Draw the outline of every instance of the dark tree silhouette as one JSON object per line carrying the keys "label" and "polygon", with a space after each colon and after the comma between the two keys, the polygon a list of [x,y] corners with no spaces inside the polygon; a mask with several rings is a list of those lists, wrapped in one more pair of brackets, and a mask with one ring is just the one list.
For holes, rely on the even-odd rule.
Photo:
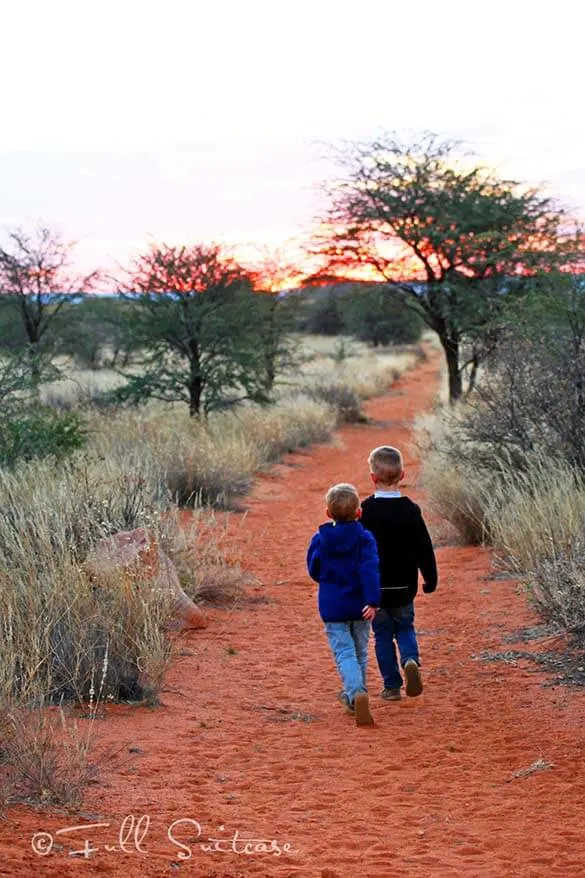
{"label": "dark tree silhouette", "polygon": [[136,259],[121,290],[130,306],[128,328],[132,335],[132,347],[143,349],[142,374],[128,376],[128,382],[117,394],[123,398],[136,401],[152,398],[187,402],[191,416],[227,407],[243,400],[266,401],[267,395],[263,358],[258,340],[259,322],[255,307],[254,276],[228,257],[215,245],[198,244],[193,246],[154,246]]}
{"label": "dark tree silhouette", "polygon": [[[473,379],[482,356],[492,348],[505,291],[520,295],[529,288],[529,278],[569,259],[568,219],[563,210],[541,192],[498,177],[495,173],[460,160],[458,144],[427,134],[407,145],[389,135],[369,143],[349,145],[338,157],[343,175],[327,187],[327,206],[319,219],[311,253],[319,258],[320,268],[316,275],[357,272],[378,281],[387,281],[408,301],[439,336],[448,367],[450,400],[458,399],[463,391],[463,374],[468,369]],[[409,278],[422,283],[405,283]]]}
{"label": "dark tree silhouette", "polygon": [[31,234],[19,228],[8,233],[6,246],[0,246],[0,289],[3,316],[20,321],[21,330],[18,334],[24,346],[28,347],[30,378],[33,386],[38,387],[40,381],[43,357],[50,357],[56,336],[55,330],[64,310],[75,297],[91,289],[99,275],[96,271],[84,277],[75,275],[71,267],[71,260],[74,244],[63,241],[59,235],[48,227],[40,225]]}

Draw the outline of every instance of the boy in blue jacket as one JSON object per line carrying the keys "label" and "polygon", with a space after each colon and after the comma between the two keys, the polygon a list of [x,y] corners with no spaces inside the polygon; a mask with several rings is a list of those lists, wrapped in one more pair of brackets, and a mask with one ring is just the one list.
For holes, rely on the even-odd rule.
{"label": "boy in blue jacket", "polygon": [[358,522],[361,513],[359,495],[353,485],[342,483],[332,487],[326,494],[327,516],[333,521],[322,525],[312,539],[307,554],[308,573],[318,584],[318,607],[343,685],[340,697],[348,713],[355,716],[357,725],[373,725],[373,719],[370,713],[366,683],[366,673],[371,622],[380,603],[379,561],[375,538]]}

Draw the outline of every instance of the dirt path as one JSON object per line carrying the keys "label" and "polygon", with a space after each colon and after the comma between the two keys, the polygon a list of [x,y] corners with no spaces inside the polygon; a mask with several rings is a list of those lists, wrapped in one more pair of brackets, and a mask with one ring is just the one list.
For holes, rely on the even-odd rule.
{"label": "dirt path", "polygon": [[[384,704],[377,697],[380,684],[373,660],[369,680],[376,728],[358,730],[336,702],[338,681],[315,608],[314,590],[305,572],[304,555],[308,538],[323,518],[323,492],[333,481],[352,480],[364,495],[369,491],[366,457],[370,448],[385,441],[407,448],[413,417],[431,404],[437,388],[436,359],[400,380],[390,395],[370,402],[368,412],[377,424],[343,428],[334,444],[293,456],[258,482],[245,517],[232,515],[235,538],[244,542],[247,566],[262,582],[234,611],[214,611],[209,629],[184,638],[185,656],[170,674],[161,709],[117,708],[102,728],[102,736],[133,748],[127,767],[90,793],[85,817],[111,824],[59,836],[56,831],[80,822],[75,816],[13,809],[0,827],[0,875],[181,875],[232,878],[238,876],[324,878],[407,878],[581,876],[585,859],[585,771],[583,759],[585,696],[563,688],[542,688],[544,677],[505,663],[476,660],[480,652],[512,649],[505,636],[536,621],[513,583],[490,579],[489,559],[483,550],[446,546],[438,550],[441,580],[437,594],[416,599],[426,691],[414,703]],[[127,814],[151,820],[140,854],[130,836],[126,852],[105,848],[119,845],[120,823]],[[51,854],[42,858],[30,850],[34,831],[50,831],[55,845]],[[244,835],[273,842],[282,853],[242,853]],[[420,499],[416,484],[417,465],[407,454],[408,493]],[[97,849],[88,859],[69,855],[87,840]],[[513,777],[541,759],[554,767]],[[221,851],[201,848],[208,838],[220,839]]]}

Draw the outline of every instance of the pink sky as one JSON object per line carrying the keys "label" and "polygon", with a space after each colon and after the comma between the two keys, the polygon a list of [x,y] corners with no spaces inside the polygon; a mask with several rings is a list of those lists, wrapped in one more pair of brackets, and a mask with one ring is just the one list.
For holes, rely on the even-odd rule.
{"label": "pink sky", "polygon": [[294,3],[168,0],[164,3],[132,0],[105,0],[91,6],[71,0],[21,0],[3,11],[0,66],[4,86],[0,146],[0,228],[44,220],[79,242],[77,257],[80,268],[110,267],[153,240],[171,243],[207,240],[274,248],[305,235],[320,199],[314,187],[329,172],[323,143],[374,136],[385,128],[408,134],[427,129],[466,141],[484,161],[522,180],[545,183],[578,213],[585,214],[585,121],[582,114],[581,37],[572,2],[561,0],[542,8],[522,0],[474,4],[460,0],[411,3],[366,0],[359,3],[298,0]]}

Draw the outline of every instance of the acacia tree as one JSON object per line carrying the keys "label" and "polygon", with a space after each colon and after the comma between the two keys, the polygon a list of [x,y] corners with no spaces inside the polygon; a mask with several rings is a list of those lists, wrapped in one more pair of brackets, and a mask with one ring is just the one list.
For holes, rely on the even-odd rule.
{"label": "acacia tree", "polygon": [[38,388],[41,378],[43,358],[50,357],[52,347],[55,341],[55,329],[65,307],[77,296],[91,288],[97,277],[97,271],[83,277],[75,274],[70,266],[74,243],[63,241],[59,235],[48,227],[40,225],[31,234],[19,228],[8,233],[6,246],[0,246],[0,292],[3,304],[2,310],[5,316],[19,321],[20,327],[18,334],[22,344],[28,349],[29,371],[32,385]]}
{"label": "acacia tree", "polygon": [[258,342],[264,369],[267,394],[271,394],[278,374],[297,367],[299,360],[299,345],[293,334],[297,325],[300,302],[299,296],[286,287],[302,277],[296,267],[286,259],[282,250],[271,254],[265,253],[263,259],[258,263],[257,274],[258,292],[256,296],[256,306],[258,317]]}
{"label": "acacia tree", "polygon": [[298,297],[276,290],[266,289],[256,293],[254,308],[257,314],[257,339],[258,349],[264,373],[265,387],[267,395],[272,394],[278,374],[296,367],[299,360],[298,343],[293,337],[298,311]]}
{"label": "acacia tree", "polygon": [[194,246],[154,246],[136,259],[121,290],[130,305],[128,322],[134,348],[142,347],[142,374],[128,376],[127,384],[115,393],[119,398],[137,402],[150,398],[187,402],[191,416],[210,412],[248,399],[260,402],[266,401],[265,377],[258,342],[258,322],[254,304],[254,276],[228,257],[215,245],[198,244]]}
{"label": "acacia tree", "polygon": [[[535,189],[527,189],[484,168],[457,162],[458,144],[427,134],[407,145],[389,135],[370,143],[350,145],[339,157],[343,176],[327,187],[327,207],[320,217],[312,251],[319,257],[322,275],[357,272],[390,285],[420,312],[425,322],[437,333],[446,356],[451,401],[462,396],[464,372],[469,369],[473,380],[482,356],[493,347],[496,326],[506,292],[523,293],[531,276],[568,258],[564,244],[566,215],[553,201]],[[422,283],[406,283],[409,278]]]}

